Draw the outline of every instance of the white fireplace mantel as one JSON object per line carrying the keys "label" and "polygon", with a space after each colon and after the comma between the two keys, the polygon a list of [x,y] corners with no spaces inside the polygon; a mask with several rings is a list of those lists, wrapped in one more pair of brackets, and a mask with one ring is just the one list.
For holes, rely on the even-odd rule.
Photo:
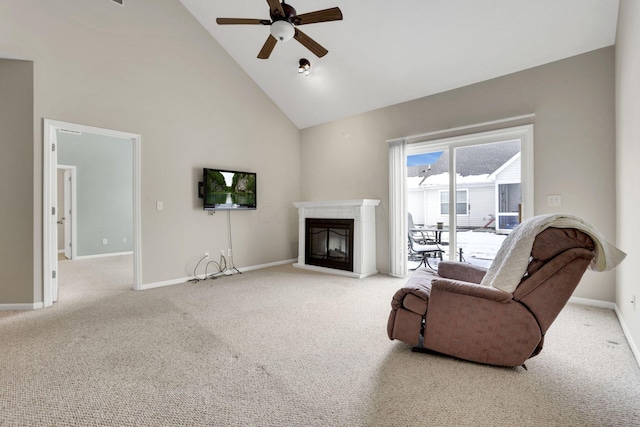
{"label": "white fireplace mantel", "polygon": [[[378,273],[376,262],[376,224],[375,207],[379,205],[380,200],[368,199],[359,199],[355,200],[322,201],[308,202],[294,202],[299,211],[299,249],[298,262],[293,266],[300,268],[358,278],[363,278]],[[354,219],[353,272],[305,264],[305,223],[307,218],[338,219]]]}

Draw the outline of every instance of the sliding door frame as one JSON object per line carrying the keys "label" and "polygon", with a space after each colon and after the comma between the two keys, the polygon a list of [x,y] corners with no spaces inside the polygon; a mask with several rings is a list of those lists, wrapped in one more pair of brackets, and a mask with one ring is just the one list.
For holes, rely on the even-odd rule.
{"label": "sliding door frame", "polygon": [[[534,216],[534,152],[533,145],[534,141],[533,124],[527,124],[518,126],[443,138],[433,139],[438,132],[410,137],[402,138],[406,145],[406,155],[402,161],[406,164],[406,156],[436,151],[449,151],[449,188],[457,188],[456,175],[456,148],[485,144],[504,142],[517,140],[521,141],[521,175],[522,197],[522,220]],[[449,191],[449,224],[457,224],[455,191]],[[391,186],[390,200],[400,199],[405,201],[406,195],[398,197]],[[404,241],[393,241],[389,243],[392,250],[405,244]],[[450,243],[453,247],[457,247],[456,233],[450,233]],[[406,238],[403,233],[393,233],[394,239]],[[402,203],[403,215],[407,216],[406,203]],[[456,253],[450,250],[450,259],[454,261]],[[513,119],[532,118],[534,115],[517,117]],[[390,228],[398,228],[392,218]],[[403,170],[398,165],[397,170]],[[394,162],[401,161],[396,158]]]}

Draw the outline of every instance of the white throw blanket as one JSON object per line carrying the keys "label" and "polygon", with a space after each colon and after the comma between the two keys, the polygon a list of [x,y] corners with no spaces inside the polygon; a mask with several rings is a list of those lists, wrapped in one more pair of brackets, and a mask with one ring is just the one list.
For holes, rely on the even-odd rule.
{"label": "white throw blanket", "polygon": [[590,224],[575,216],[564,214],[549,214],[534,217],[524,221],[515,228],[505,240],[498,251],[492,265],[480,284],[490,286],[509,292],[514,292],[526,271],[535,238],[540,232],[549,227],[562,228],[574,228],[582,231],[587,234],[593,239],[596,246],[595,251],[595,258],[591,261],[590,269],[597,271],[607,271],[613,269],[625,258],[626,254],[607,241],[597,229]]}

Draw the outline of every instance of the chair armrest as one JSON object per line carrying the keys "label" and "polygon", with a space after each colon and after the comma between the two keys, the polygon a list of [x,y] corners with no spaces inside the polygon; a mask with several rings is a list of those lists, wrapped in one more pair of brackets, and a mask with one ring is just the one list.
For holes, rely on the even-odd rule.
{"label": "chair armrest", "polygon": [[438,265],[438,275],[444,278],[467,282],[479,284],[485,276],[487,269],[483,267],[465,263],[453,261],[441,261]]}
{"label": "chair armrest", "polygon": [[[408,285],[398,290],[394,295],[392,299],[391,304],[392,310],[396,310],[403,306],[404,299],[409,295],[413,295],[418,298],[428,303],[431,287],[418,285],[411,286],[407,284]],[[426,309],[426,303],[425,306]]]}
{"label": "chair armrest", "polygon": [[503,303],[510,301],[513,297],[511,293],[495,288],[457,280],[445,279],[437,279],[432,281],[432,290],[435,291],[447,292],[470,296]]}

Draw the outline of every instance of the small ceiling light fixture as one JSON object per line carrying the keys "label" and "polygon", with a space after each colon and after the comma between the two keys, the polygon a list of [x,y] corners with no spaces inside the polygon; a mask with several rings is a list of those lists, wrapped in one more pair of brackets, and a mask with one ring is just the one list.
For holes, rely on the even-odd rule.
{"label": "small ceiling light fixture", "polygon": [[299,65],[298,70],[299,73],[304,73],[305,76],[308,76],[310,73],[310,69],[311,65],[309,61],[305,58],[301,58],[299,61]]}
{"label": "small ceiling light fixture", "polygon": [[287,41],[294,37],[295,32],[294,26],[289,22],[285,20],[277,20],[271,24],[270,31],[271,35],[280,41]]}

